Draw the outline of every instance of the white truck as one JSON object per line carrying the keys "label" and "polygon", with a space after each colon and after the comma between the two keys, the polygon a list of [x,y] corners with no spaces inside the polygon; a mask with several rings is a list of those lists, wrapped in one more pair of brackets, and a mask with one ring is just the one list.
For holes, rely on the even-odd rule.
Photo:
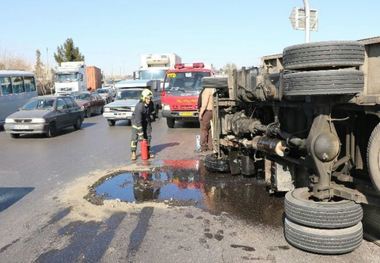
{"label": "white truck", "polygon": [[174,53],[164,53],[162,54],[147,54],[141,55],[141,63],[140,69],[136,72],[135,77],[136,79],[145,80],[159,80],[163,81],[165,77],[167,69],[174,69],[175,64],[181,63],[181,58]]}
{"label": "white truck", "polygon": [[58,95],[70,94],[74,92],[79,92],[87,90],[87,86],[86,67],[84,61],[79,61],[75,62],[62,62],[56,70],[54,88],[55,86],[55,94]]}

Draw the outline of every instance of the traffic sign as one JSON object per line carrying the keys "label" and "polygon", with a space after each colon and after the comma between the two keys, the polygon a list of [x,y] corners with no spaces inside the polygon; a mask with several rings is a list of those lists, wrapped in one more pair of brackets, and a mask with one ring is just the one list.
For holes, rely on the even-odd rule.
{"label": "traffic sign", "polygon": [[[300,30],[305,30],[305,21],[306,23],[305,16],[305,10],[304,8],[300,8],[294,7],[289,18],[291,22],[293,29]],[[310,9],[310,30],[313,31],[317,31],[318,29],[318,14],[317,10],[313,9]]]}

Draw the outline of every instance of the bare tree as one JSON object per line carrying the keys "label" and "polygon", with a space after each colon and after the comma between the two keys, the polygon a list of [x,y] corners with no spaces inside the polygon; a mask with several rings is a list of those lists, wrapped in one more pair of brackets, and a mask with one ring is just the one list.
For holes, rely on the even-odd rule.
{"label": "bare tree", "polygon": [[0,69],[15,70],[31,70],[31,66],[29,62],[24,58],[14,55],[9,52],[5,50],[1,50],[0,53]]}

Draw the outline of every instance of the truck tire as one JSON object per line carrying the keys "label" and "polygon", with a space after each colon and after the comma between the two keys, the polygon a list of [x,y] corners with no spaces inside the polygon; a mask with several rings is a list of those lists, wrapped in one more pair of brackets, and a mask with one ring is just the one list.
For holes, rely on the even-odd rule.
{"label": "truck tire", "polygon": [[331,41],[327,42],[319,42],[296,45],[288,47],[283,50],[283,65],[285,69],[293,70],[304,69],[322,68],[343,67],[361,66],[364,62],[365,50],[363,45],[354,41]]}
{"label": "truck tire", "polygon": [[283,89],[284,96],[327,95],[333,95],[354,94],[359,93],[363,90],[364,84],[364,76],[362,71],[351,69],[343,70],[332,70],[310,71],[284,74],[283,83]]}
{"label": "truck tire", "polygon": [[380,122],[373,130],[369,139],[367,150],[367,164],[369,172],[370,177],[374,187],[377,191],[380,191]]}
{"label": "truck tire", "polygon": [[298,224],[310,227],[329,229],[336,228],[343,228],[355,225],[361,221],[363,217],[363,211],[361,205],[349,200],[345,200],[334,202],[317,202],[309,199],[311,195],[307,187],[294,189],[285,195],[285,213],[287,218]]}
{"label": "truck tire", "polygon": [[360,246],[363,236],[363,227],[361,222],[351,227],[339,229],[319,229],[302,226],[295,223],[286,218],[285,217],[284,228],[285,238],[293,246],[305,251],[322,254],[342,254],[350,252]]}
{"label": "truck tire", "polygon": [[229,168],[228,160],[225,158],[218,159],[216,155],[214,154],[210,154],[206,156],[204,161],[206,169],[213,172],[229,172],[230,169]]}
{"label": "truck tire", "polygon": [[107,120],[109,126],[115,126],[115,120]]}
{"label": "truck tire", "polygon": [[170,128],[174,128],[175,124],[175,119],[173,118],[166,118],[168,128],[169,127]]}

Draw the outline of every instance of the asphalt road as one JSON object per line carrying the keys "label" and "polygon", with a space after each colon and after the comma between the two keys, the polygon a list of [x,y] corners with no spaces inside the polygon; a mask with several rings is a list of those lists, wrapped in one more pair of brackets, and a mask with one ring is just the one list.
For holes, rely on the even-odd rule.
{"label": "asphalt road", "polygon": [[[273,222],[281,221],[282,197],[269,197],[255,179],[250,179],[232,178],[227,175],[221,176],[218,183],[203,191],[210,197],[205,209],[189,206],[170,206],[165,203],[149,202],[142,203],[106,202],[102,205],[93,205],[82,197],[88,192],[88,187],[107,174],[117,171],[159,166],[166,160],[197,160],[201,158],[194,152],[195,136],[200,129],[193,125],[179,125],[173,129],[168,129],[164,119],[153,124],[153,149],[157,155],[154,162],[146,164],[140,162],[134,163],[129,162],[130,127],[121,122],[114,127],[109,127],[101,115],[85,119],[82,129],[78,131],[67,129],[56,137],[30,136],[12,140],[5,132],[0,132],[0,262],[246,262],[255,261],[272,262],[380,262],[380,247],[365,240],[356,251],[345,255],[325,256],[303,252],[290,246],[283,237],[282,225]],[[250,190],[253,194],[238,196],[240,184],[244,186],[258,184]],[[232,189],[216,198],[217,184]]]}

